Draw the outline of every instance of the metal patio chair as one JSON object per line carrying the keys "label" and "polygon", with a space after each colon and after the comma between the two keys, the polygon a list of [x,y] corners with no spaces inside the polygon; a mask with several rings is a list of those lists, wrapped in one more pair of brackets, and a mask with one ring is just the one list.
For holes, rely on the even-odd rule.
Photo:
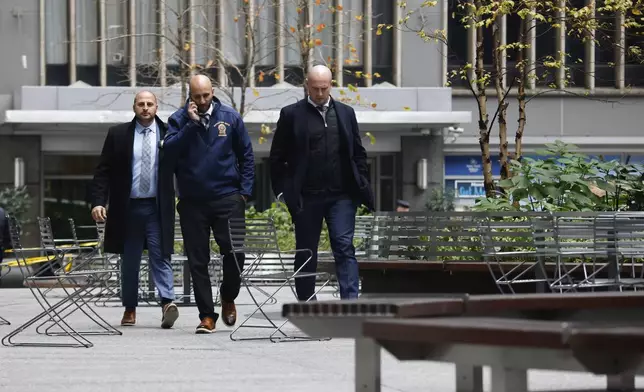
{"label": "metal patio chair", "polygon": [[[6,346],[51,347],[81,347],[88,348],[94,346],[85,336],[101,334],[121,335],[121,333],[95,312],[83,297],[114,271],[108,270],[99,270],[67,272],[63,274],[54,274],[53,278],[57,281],[65,295],[55,303],[45,296],[39,284],[45,281],[51,281],[53,276],[40,276],[42,269],[35,274],[30,271],[26,255],[30,253],[46,254],[50,263],[57,259],[56,255],[48,256],[55,252],[50,248],[24,248],[22,245],[19,225],[15,218],[10,215],[9,220],[9,230],[13,249],[25,284],[43,311],[29,320],[2,338],[2,344]],[[60,342],[27,341],[17,342],[13,340],[36,323],[51,321],[52,325],[58,328],[59,332],[51,332],[49,327],[44,334],[48,337],[59,336],[68,337],[71,341],[66,343]],[[85,331],[78,331],[67,318],[78,310],[101,329],[97,330]],[[43,336],[43,333],[36,328],[38,334]]]}
{"label": "metal patio chair", "polygon": [[[303,250],[286,251],[279,249],[277,231],[272,219],[230,219],[228,224],[232,247],[232,251],[239,269],[239,254],[245,254],[245,266],[240,271],[242,284],[247,290],[256,308],[230,333],[231,340],[255,340],[268,339],[274,342],[280,341],[309,340],[327,340],[296,334],[288,334],[283,328],[289,321],[279,321],[263,308],[271,302],[282,289],[288,286],[296,298],[294,285],[295,279],[308,278],[322,278],[323,282],[310,299],[315,297],[330,281],[330,275],[325,272],[318,272],[310,273],[301,271],[311,259],[312,251],[307,249]],[[239,338],[234,335],[242,328],[266,328],[272,330],[269,336]],[[265,287],[272,282],[274,289],[269,292],[267,298],[260,302],[254,292],[261,283]],[[299,269],[295,270],[293,262],[296,252],[305,252],[309,255],[306,261]],[[266,324],[250,324],[249,321],[258,313],[265,319]]]}
{"label": "metal patio chair", "polygon": [[551,282],[546,273],[544,262],[537,250],[538,245],[548,241],[552,234],[552,219],[549,215],[541,216],[523,216],[519,214],[510,214],[506,216],[490,215],[478,222],[478,226],[483,259],[500,292],[512,294],[516,292],[514,286],[544,284],[549,286]]}

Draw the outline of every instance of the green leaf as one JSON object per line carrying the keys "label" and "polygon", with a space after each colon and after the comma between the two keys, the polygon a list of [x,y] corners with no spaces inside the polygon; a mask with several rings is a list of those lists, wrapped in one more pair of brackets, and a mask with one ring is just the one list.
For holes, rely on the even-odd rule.
{"label": "green leaf", "polygon": [[571,174],[565,174],[560,177],[561,180],[566,182],[573,183],[579,181],[580,177],[579,175]]}
{"label": "green leaf", "polygon": [[547,194],[552,198],[557,198],[563,195],[563,194],[562,190],[555,186],[550,186],[546,187],[546,189]]}

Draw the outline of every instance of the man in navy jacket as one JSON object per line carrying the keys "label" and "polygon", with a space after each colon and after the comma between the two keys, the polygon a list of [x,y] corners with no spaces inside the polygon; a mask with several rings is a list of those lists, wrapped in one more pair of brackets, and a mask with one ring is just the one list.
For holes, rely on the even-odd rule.
{"label": "man in navy jacket", "polygon": [[236,310],[234,302],[239,293],[241,281],[239,271],[243,268],[244,255],[237,254],[239,270],[235,263],[228,231],[228,218],[244,218],[246,202],[252,193],[254,178],[254,158],[251,140],[239,113],[216,98],[210,79],[202,74],[191,77],[189,96],[185,106],[173,114],[168,121],[169,129],[161,148],[176,159],[176,174],[179,202],[177,206],[197,304],[201,321],[195,333],[213,333],[219,315],[215,312],[208,266],[210,259],[209,237],[211,228],[223,258],[223,279],[220,289],[222,304],[222,317],[225,324],[232,327],[236,321]]}

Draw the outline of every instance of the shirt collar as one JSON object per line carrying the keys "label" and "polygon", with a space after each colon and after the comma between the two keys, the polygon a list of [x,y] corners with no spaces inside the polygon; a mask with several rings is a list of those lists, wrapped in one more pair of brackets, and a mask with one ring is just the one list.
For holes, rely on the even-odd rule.
{"label": "shirt collar", "polygon": [[[314,102],[309,95],[308,97],[307,95],[307,99],[309,103],[310,104],[316,108],[319,106],[319,105]],[[331,98],[329,97],[326,102],[322,105],[320,105],[324,107],[327,108],[331,105],[330,104]]]}
{"label": "shirt collar", "polygon": [[136,120],[135,130],[136,132],[143,133],[143,130],[147,128],[153,133],[155,133],[157,129],[157,126],[156,121],[153,121],[151,125],[150,123],[150,126],[146,127],[142,125],[137,121]]}

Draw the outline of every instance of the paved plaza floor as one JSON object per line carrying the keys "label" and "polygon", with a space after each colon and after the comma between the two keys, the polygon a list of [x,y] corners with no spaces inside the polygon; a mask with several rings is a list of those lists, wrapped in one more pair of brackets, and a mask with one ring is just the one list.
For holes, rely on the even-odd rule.
{"label": "paved plaza floor", "polygon": [[[136,327],[118,327],[124,334],[120,336],[93,336],[89,338],[95,345],[91,348],[60,348],[0,347],[0,391],[21,392],[152,391],[243,391],[274,392],[293,391],[354,391],[353,345],[351,340],[334,339],[330,341],[272,343],[268,341],[234,342],[229,337],[231,329],[218,322],[216,334],[196,336],[193,332],[198,322],[196,307],[180,307],[181,316],[172,330],[160,330],[160,310],[156,307],[139,307]],[[454,392],[454,367],[449,364],[426,362],[403,363],[383,352],[382,361],[382,391],[417,391]],[[11,326],[0,326],[0,337],[5,335],[41,310],[27,289],[1,289],[0,294],[0,315],[12,322]],[[530,390],[600,388],[605,385],[605,378],[585,374],[542,371],[531,371],[529,375]],[[99,313],[117,326],[123,310],[117,305],[109,307],[97,307]],[[242,292],[238,301],[239,320],[253,310],[247,293]],[[74,316],[74,326],[90,328],[92,324],[84,318]],[[43,339],[30,330],[23,334],[25,338]],[[285,290],[280,300],[292,301],[291,293]],[[281,306],[275,305],[269,308],[274,314],[278,314]],[[47,341],[55,341],[61,337],[46,337]],[[258,331],[246,331],[246,335],[251,336]],[[329,292],[319,298],[332,298]],[[486,385],[489,390],[488,374],[486,369]],[[644,385],[644,380],[638,379],[638,386]]]}

